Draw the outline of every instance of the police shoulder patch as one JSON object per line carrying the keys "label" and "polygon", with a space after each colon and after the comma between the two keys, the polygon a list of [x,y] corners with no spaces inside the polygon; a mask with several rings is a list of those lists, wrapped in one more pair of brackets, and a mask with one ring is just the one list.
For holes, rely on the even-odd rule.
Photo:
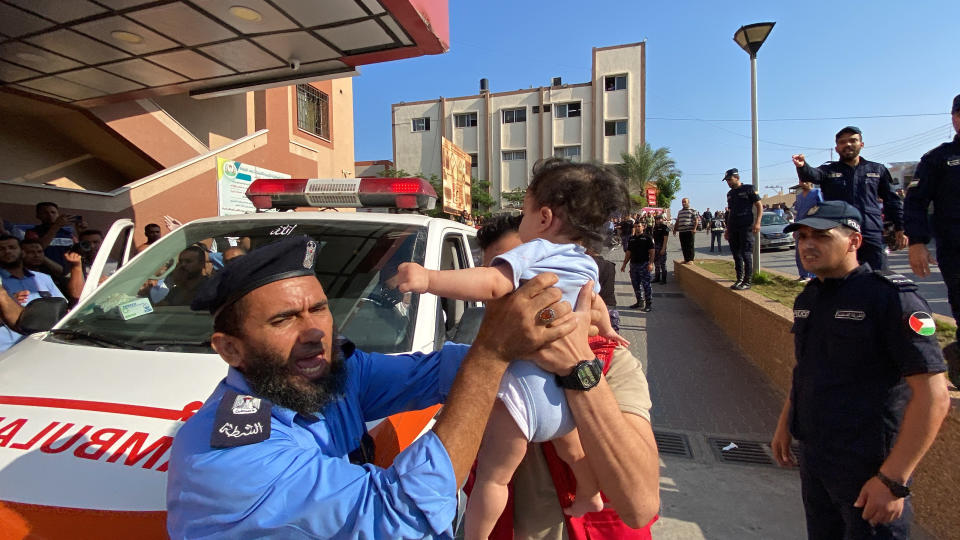
{"label": "police shoulder patch", "polygon": [[271,412],[272,404],[267,400],[249,395],[240,394],[231,390],[227,390],[222,397],[217,409],[210,443],[212,448],[227,448],[246,445],[260,442],[269,438],[271,430]]}
{"label": "police shoulder patch", "polygon": [[903,275],[895,272],[883,270],[885,271],[878,270],[873,273],[901,291],[916,291],[918,287],[915,282]]}

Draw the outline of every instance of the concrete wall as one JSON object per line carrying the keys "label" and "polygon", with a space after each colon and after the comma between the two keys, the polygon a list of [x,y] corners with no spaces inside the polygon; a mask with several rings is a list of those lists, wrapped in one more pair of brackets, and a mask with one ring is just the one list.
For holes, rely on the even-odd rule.
{"label": "concrete wall", "polygon": [[[676,278],[687,297],[699,305],[746,355],[768,378],[784,397],[788,396],[795,362],[793,337],[790,331],[793,321],[792,311],[781,304],[751,291],[734,292],[729,287],[730,281],[722,279],[694,264],[685,264],[675,261],[674,270]],[[960,409],[960,392],[951,392],[951,409],[933,445],[914,472],[912,488],[916,521],[936,538],[947,540],[960,540],[960,515],[956,504],[960,499]]]}
{"label": "concrete wall", "polygon": [[181,94],[154,98],[154,102],[191,133],[208,148],[214,148],[222,145],[225,141],[238,139],[248,134],[247,129],[247,96],[243,94],[200,100]]}

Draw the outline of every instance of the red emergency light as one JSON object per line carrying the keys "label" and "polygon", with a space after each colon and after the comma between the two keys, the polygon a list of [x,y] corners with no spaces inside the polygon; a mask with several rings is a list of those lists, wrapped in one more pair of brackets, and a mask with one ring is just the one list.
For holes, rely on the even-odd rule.
{"label": "red emergency light", "polygon": [[286,209],[300,207],[324,207],[333,208],[353,207],[376,208],[431,209],[435,207],[437,196],[433,187],[423,178],[347,178],[343,179],[255,179],[246,192],[247,197],[257,209]]}

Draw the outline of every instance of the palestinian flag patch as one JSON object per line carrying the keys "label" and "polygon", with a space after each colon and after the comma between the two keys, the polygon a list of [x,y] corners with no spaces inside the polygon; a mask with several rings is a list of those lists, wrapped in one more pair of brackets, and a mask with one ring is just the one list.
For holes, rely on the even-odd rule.
{"label": "palestinian flag patch", "polygon": [[924,312],[914,312],[909,318],[908,323],[911,330],[922,336],[932,336],[935,332],[935,323],[933,318],[928,314]]}

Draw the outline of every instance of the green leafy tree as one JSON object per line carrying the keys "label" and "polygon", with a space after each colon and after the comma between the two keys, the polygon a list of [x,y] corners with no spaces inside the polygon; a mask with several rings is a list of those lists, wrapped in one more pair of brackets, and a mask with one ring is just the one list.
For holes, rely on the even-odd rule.
{"label": "green leafy tree", "polygon": [[508,192],[502,192],[502,198],[504,202],[504,207],[510,206],[508,207],[521,208],[526,194],[526,189],[517,188]]}
{"label": "green leafy tree", "polygon": [[627,183],[631,194],[642,196],[641,206],[647,206],[644,190],[648,183],[654,183],[658,189],[657,203],[659,207],[669,208],[671,202],[675,197],[680,188],[680,177],[683,173],[677,169],[675,161],[670,157],[668,148],[662,147],[654,150],[649,143],[635,146],[633,153],[625,152],[621,154],[622,163],[616,166],[618,171]]}
{"label": "green leafy tree", "polygon": [[474,216],[487,216],[490,212],[490,208],[494,205],[494,201],[489,192],[490,182],[486,180],[473,178],[471,184],[472,212]]}
{"label": "green leafy tree", "polygon": [[670,208],[672,202],[676,197],[676,195],[680,190],[681,185],[680,180],[680,170],[663,177],[656,180],[656,185],[658,189],[657,196],[657,206],[660,208]]}

